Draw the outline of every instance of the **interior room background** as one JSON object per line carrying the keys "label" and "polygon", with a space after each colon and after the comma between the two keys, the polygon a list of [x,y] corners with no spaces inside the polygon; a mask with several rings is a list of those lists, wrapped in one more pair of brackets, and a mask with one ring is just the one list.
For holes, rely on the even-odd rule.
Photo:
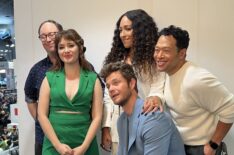
{"label": "interior room background", "polygon": [[[20,155],[32,155],[34,145],[34,122],[28,111],[27,106],[24,101],[24,94],[23,90],[25,81],[30,68],[38,61],[46,56],[46,54],[39,40],[37,31],[40,23],[45,20],[49,19],[53,19],[61,23],[65,29],[72,28],[76,29],[84,39],[87,48],[86,55],[87,59],[94,65],[97,71],[100,71],[104,58],[110,50],[116,22],[121,15],[128,10],[140,8],[149,13],[155,20],[159,28],[161,29],[172,24],[183,28],[189,31],[191,39],[187,54],[190,60],[206,68],[218,77],[227,87],[234,94],[234,86],[233,81],[234,71],[233,67],[234,49],[234,1],[230,0],[147,0],[100,0],[96,1],[86,0],[71,0],[67,1],[49,0],[14,0],[16,48],[16,55],[15,68],[17,80],[18,102],[20,105],[20,123],[19,127]],[[234,155],[234,148],[232,147],[234,142],[234,126],[224,140],[228,146],[229,155]]]}

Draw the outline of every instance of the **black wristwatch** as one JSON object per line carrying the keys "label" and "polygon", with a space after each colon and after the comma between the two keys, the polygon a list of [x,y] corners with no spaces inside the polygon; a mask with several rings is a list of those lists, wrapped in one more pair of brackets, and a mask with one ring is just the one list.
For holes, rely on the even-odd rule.
{"label": "black wristwatch", "polygon": [[211,140],[209,142],[210,147],[214,150],[216,150],[217,149],[219,145]]}

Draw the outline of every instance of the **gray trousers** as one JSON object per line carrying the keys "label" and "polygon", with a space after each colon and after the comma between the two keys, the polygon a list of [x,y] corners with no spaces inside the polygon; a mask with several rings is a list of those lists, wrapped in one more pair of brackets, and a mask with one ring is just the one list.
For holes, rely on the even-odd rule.
{"label": "gray trousers", "polygon": [[[186,155],[204,155],[204,145],[192,146],[188,145],[184,145],[185,149]],[[228,155],[226,145],[224,142],[222,142],[219,147],[218,147],[216,151],[216,155]]]}

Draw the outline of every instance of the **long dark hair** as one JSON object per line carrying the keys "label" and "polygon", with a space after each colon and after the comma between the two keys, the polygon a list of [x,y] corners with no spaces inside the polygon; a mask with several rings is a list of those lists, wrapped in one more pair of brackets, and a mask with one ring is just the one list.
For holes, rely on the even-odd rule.
{"label": "long dark hair", "polygon": [[85,70],[92,70],[92,68],[90,64],[85,58],[85,57],[84,53],[86,49],[84,45],[84,41],[78,33],[73,29],[67,29],[69,30],[64,30],[60,32],[56,35],[55,42],[55,47],[56,51],[55,55],[56,63],[54,63],[51,69],[57,71],[63,68],[64,67],[64,63],[61,60],[58,53],[58,45],[62,38],[63,39],[70,40],[75,42],[75,43],[78,47],[80,52],[79,55],[79,63],[82,69],[83,68]]}
{"label": "long dark hair", "polygon": [[151,79],[156,70],[156,66],[155,62],[153,58],[155,46],[156,43],[158,38],[158,28],[152,17],[147,14],[144,10],[138,9],[136,10],[132,10],[125,13],[118,19],[114,33],[113,41],[111,50],[106,57],[103,65],[107,65],[107,64],[115,62],[124,60],[125,57],[129,54],[130,50],[130,49],[125,48],[120,38],[120,33],[119,28],[121,19],[125,16],[132,22],[133,36],[133,53],[132,64],[135,70],[137,76],[141,76],[142,74],[143,73],[149,75]]}

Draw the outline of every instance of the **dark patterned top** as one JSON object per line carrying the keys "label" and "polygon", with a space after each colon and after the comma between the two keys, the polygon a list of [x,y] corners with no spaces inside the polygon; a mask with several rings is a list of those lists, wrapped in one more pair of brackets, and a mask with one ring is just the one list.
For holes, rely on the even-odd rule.
{"label": "dark patterned top", "polygon": [[[26,103],[37,103],[37,102],[39,98],[39,92],[41,84],[45,76],[45,74],[47,71],[52,65],[52,64],[48,57],[47,57],[35,64],[31,69],[28,75],[25,85],[24,89],[25,95],[25,99]],[[36,119],[35,123],[36,143],[42,144],[44,135],[42,130],[38,121]]]}

